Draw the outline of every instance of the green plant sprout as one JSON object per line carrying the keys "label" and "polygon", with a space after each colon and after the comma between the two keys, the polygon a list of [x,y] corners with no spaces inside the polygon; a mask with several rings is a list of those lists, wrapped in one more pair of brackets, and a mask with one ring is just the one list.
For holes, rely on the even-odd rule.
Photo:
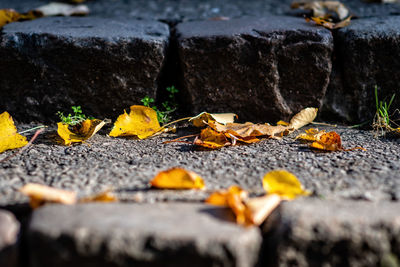
{"label": "green plant sprout", "polygon": [[376,113],[373,122],[373,127],[376,133],[376,136],[380,136],[379,135],[383,136],[385,135],[387,131],[392,131],[395,129],[391,127],[391,122],[389,110],[394,100],[395,96],[395,94],[393,94],[389,102],[388,103],[385,101],[379,100],[378,95],[378,88],[379,87],[375,86],[375,93]]}
{"label": "green plant sprout", "polygon": [[66,117],[63,113],[63,112],[58,111],[57,114],[59,117],[62,123],[67,124],[73,126],[77,125],[81,123],[87,119],[94,119],[94,118],[90,116],[86,116],[82,111],[81,106],[71,106],[71,108],[73,112],[73,114],[69,113]]}
{"label": "green plant sprout", "polygon": [[176,94],[180,91],[178,89],[173,86],[171,86],[166,88],[167,92],[169,92],[168,97],[169,100],[167,100],[161,103],[163,110],[160,110],[157,106],[153,105],[154,106],[150,105],[155,102],[154,98],[148,97],[150,96],[146,96],[140,101],[142,102],[144,106],[149,107],[156,111],[158,121],[162,124],[168,123],[171,119],[171,118],[170,114],[174,112],[177,108],[176,98]]}

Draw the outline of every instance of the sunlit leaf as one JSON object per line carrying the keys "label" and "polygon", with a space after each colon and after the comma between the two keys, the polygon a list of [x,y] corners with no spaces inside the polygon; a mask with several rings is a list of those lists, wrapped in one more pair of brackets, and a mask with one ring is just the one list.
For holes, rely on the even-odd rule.
{"label": "sunlit leaf", "polygon": [[77,197],[75,192],[58,189],[40,184],[29,183],[20,188],[20,192],[24,194],[30,198],[30,204],[32,208],[36,208],[48,202],[52,203],[73,204],[77,203]]}
{"label": "sunlit leaf", "polygon": [[289,127],[294,129],[296,130],[312,122],[316,118],[318,110],[317,108],[306,108],[302,110],[294,116],[293,116],[291,120],[290,119]]}
{"label": "sunlit leaf", "polygon": [[228,123],[224,125],[217,122],[212,122],[208,125],[218,132],[229,133],[235,136],[242,138],[248,137],[265,136],[274,138],[275,137],[281,137],[289,133],[289,128],[286,126],[276,125],[278,126],[273,126],[266,124],[254,124],[250,122],[243,123]]}
{"label": "sunlit leaf", "polygon": [[57,124],[58,128],[57,133],[62,139],[65,145],[70,145],[73,143],[80,143],[85,141],[92,137],[95,134],[104,126],[106,122],[101,120],[93,119],[88,119],[75,126],[70,126],[61,122]]}
{"label": "sunlit leaf", "polygon": [[1,153],[7,150],[12,149],[19,148],[24,146],[29,143],[28,142],[25,137],[17,133],[17,130],[15,126],[12,118],[8,112],[3,112],[0,116],[0,153]]}
{"label": "sunlit leaf", "polygon": [[275,194],[270,194],[260,197],[252,198],[248,198],[245,202],[246,209],[245,213],[246,219],[252,223],[250,224],[257,225],[261,225],[266,219],[275,209],[280,203],[281,203],[282,199],[279,195]]}
{"label": "sunlit leaf", "polygon": [[87,197],[81,198],[79,200],[80,203],[97,202],[114,202],[118,201],[118,198],[110,191],[112,190],[107,190]]}
{"label": "sunlit leaf", "polygon": [[220,206],[228,206],[227,196],[230,194],[240,195],[238,196],[242,199],[246,199],[248,197],[248,193],[240,187],[236,185],[232,185],[234,186],[230,186],[226,191],[226,189],[214,192],[207,198],[205,202],[209,204]]}
{"label": "sunlit leaf", "polygon": [[277,123],[277,125],[288,126],[289,126],[289,123],[282,120],[279,120]]}
{"label": "sunlit leaf", "polygon": [[343,150],[342,144],[341,143],[341,139],[340,135],[335,132],[331,131],[333,132],[329,132],[322,135],[314,142],[311,145],[312,148],[321,149],[319,150],[336,151]]}
{"label": "sunlit leaf", "polygon": [[237,115],[233,113],[215,113],[213,114],[205,112],[200,113],[200,114],[189,119],[193,124],[194,126],[198,127],[202,127],[206,126],[209,120],[218,122],[219,123],[224,125],[228,123],[233,123]]}
{"label": "sunlit leaf", "polygon": [[19,20],[21,15],[16,11],[12,9],[0,9],[0,28],[9,23],[14,22]]}
{"label": "sunlit leaf", "polygon": [[319,130],[315,128],[311,128],[306,130],[305,129],[305,133],[301,133],[294,139],[299,139],[303,141],[309,142],[313,142],[320,139],[321,136],[327,132],[324,130],[319,131]]}
{"label": "sunlit leaf", "polygon": [[306,196],[310,194],[308,191],[304,190],[302,185],[295,175],[285,170],[276,170],[267,173],[263,178],[263,188],[270,194],[276,194],[285,199],[291,200],[299,196]]}
{"label": "sunlit leaf", "polygon": [[144,139],[150,137],[156,133],[161,128],[157,118],[157,112],[151,108],[139,105],[134,105],[130,107],[130,112],[128,115],[124,110],[124,114],[120,115],[117,120],[114,124],[114,126],[109,135],[113,137],[124,136],[136,136],[140,139]]}
{"label": "sunlit leaf", "polygon": [[154,177],[150,183],[152,187],[164,189],[204,189],[205,185],[203,180],[200,176],[195,173],[191,171],[186,170],[182,168],[176,168],[178,167],[164,171],[160,172]]}
{"label": "sunlit leaf", "polygon": [[200,146],[211,149],[218,149],[224,146],[230,145],[231,144],[223,133],[220,133],[208,127],[204,129],[202,129],[202,130],[199,138],[196,138],[194,142],[195,145]]}

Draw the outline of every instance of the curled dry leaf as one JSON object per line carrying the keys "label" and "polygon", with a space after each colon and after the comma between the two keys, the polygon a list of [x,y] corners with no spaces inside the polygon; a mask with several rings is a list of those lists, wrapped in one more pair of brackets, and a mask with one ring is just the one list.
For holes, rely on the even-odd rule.
{"label": "curled dry leaf", "polygon": [[291,4],[291,7],[295,9],[299,9],[308,10],[312,11],[314,17],[327,18],[331,16],[333,15],[331,14],[336,14],[340,21],[348,17],[350,13],[347,7],[339,1],[296,1]]}
{"label": "curled dry leaf", "polygon": [[159,131],[161,128],[157,118],[157,112],[151,108],[139,105],[134,105],[130,107],[130,113],[128,114],[124,110],[124,114],[120,115],[117,120],[114,124],[114,126],[109,135],[113,137],[126,136],[136,136],[140,139],[144,139],[150,137]]}
{"label": "curled dry leaf", "polygon": [[233,123],[235,119],[235,118],[239,117],[236,114],[232,113],[215,113],[213,114],[205,112],[200,113],[200,114],[189,119],[190,123],[191,121],[195,127],[202,127],[207,126],[207,122],[210,121],[215,121],[219,123],[224,125],[228,123]]}
{"label": "curled dry leaf", "polygon": [[322,135],[326,133],[326,131],[324,130],[319,131],[317,128],[311,128],[306,130],[305,129],[305,133],[302,133],[295,137],[297,138],[294,139],[298,139],[307,142],[313,142],[319,139]]}
{"label": "curled dry leaf", "polygon": [[278,206],[281,203],[282,199],[279,195],[275,194],[269,194],[261,197],[250,198],[245,201],[246,211],[246,218],[254,225],[261,225],[267,218]]}
{"label": "curled dry leaf", "polygon": [[74,126],[70,126],[66,124],[59,122],[58,127],[57,133],[62,139],[65,145],[70,145],[73,143],[80,143],[86,141],[99,131],[106,123],[103,119],[103,121],[95,119],[87,119],[78,125]]}
{"label": "curled dry leaf", "polygon": [[160,172],[149,182],[152,187],[164,189],[205,189],[205,184],[202,178],[194,172],[190,171],[180,168],[175,167],[165,171]]}
{"label": "curled dry leaf", "polygon": [[306,108],[302,110],[294,116],[292,118],[288,126],[296,130],[312,122],[316,118],[318,110],[317,108]]}
{"label": "curled dry leaf", "polygon": [[11,116],[8,112],[4,112],[0,114],[0,153],[1,153],[7,150],[12,149],[19,148],[24,146],[29,143],[28,142],[25,137],[17,133],[17,130],[15,125]]}
{"label": "curled dry leaf", "polygon": [[234,186],[230,186],[226,191],[226,189],[214,192],[207,198],[205,202],[209,204],[220,206],[228,206],[227,196],[230,194],[239,195],[239,197],[243,200],[247,198],[248,197],[248,193],[240,187],[236,185],[232,185]]}
{"label": "curled dry leaf", "polygon": [[48,202],[52,203],[73,204],[77,203],[77,196],[75,192],[64,190],[54,188],[40,184],[28,183],[20,189],[20,192],[24,194],[30,198],[30,204],[32,208],[36,208]]}
{"label": "curled dry leaf", "polygon": [[113,194],[111,189],[109,189],[102,192],[86,197],[80,198],[79,201],[80,203],[97,202],[114,202],[118,201],[118,198]]}
{"label": "curled dry leaf", "polygon": [[228,123],[224,125],[217,122],[209,122],[209,126],[218,132],[228,133],[240,138],[253,137],[262,136],[266,136],[272,138],[279,138],[289,133],[289,128],[286,126],[276,125],[278,126],[273,126],[266,124],[254,124],[250,122],[242,123],[244,124],[238,123]]}
{"label": "curled dry leaf", "polygon": [[332,132],[325,133],[318,137],[311,145],[312,148],[321,149],[319,150],[336,151],[343,150],[342,144],[341,143],[341,139],[340,135],[335,132],[331,131]]}
{"label": "curled dry leaf", "polygon": [[223,133],[220,133],[208,127],[204,129],[203,128],[200,134],[200,137],[195,139],[194,144],[198,146],[204,147],[210,149],[218,149],[220,148],[231,144]]}
{"label": "curled dry leaf", "polygon": [[276,170],[267,173],[263,178],[262,183],[263,183],[263,187],[268,194],[275,194],[279,195],[282,199],[291,200],[299,196],[306,196],[311,193],[305,190],[304,190],[302,185],[295,175],[285,170]]}

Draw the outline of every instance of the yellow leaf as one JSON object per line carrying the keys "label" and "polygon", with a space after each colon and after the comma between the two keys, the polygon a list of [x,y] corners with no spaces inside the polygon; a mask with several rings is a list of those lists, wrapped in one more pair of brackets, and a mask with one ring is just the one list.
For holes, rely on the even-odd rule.
{"label": "yellow leaf", "polygon": [[313,142],[319,139],[322,135],[326,133],[326,131],[324,130],[319,131],[319,130],[315,128],[311,128],[307,130],[305,130],[305,133],[302,133],[295,137],[297,138],[294,139],[299,139],[308,142]]}
{"label": "yellow leaf", "polygon": [[36,208],[48,202],[54,203],[71,204],[75,204],[77,200],[76,192],[74,192],[58,189],[43,185],[31,183],[28,183],[20,189],[20,192],[26,195],[30,198],[30,203],[32,208]]}
{"label": "yellow leaf", "polygon": [[270,194],[268,195],[254,198],[250,198],[245,201],[246,211],[246,217],[251,224],[259,226],[263,223],[270,214],[274,211],[277,206],[281,203],[282,199],[279,195],[275,194]]}
{"label": "yellow leaf", "polygon": [[228,190],[223,190],[217,191],[213,193],[207,198],[205,202],[212,205],[223,206],[228,206],[227,195],[232,194],[239,195],[241,199],[243,199],[247,198],[248,194],[247,192],[240,187],[236,185],[234,185],[230,187],[229,186]]}
{"label": "yellow leaf", "polygon": [[[93,119],[87,119],[80,124],[75,126],[70,126],[61,122],[57,124],[58,128],[57,132],[59,136],[63,139],[65,145],[70,145],[73,143],[78,143],[86,141],[99,131],[105,124],[107,122],[101,120]],[[72,130],[69,128],[72,127]]]}
{"label": "yellow leaf", "polygon": [[0,153],[1,153],[7,150],[12,149],[19,148],[24,146],[28,143],[25,137],[17,133],[17,130],[15,126],[12,118],[8,112],[3,112],[0,116]]}
{"label": "yellow leaf", "polygon": [[114,202],[118,201],[118,198],[110,191],[112,190],[107,190],[97,194],[79,199],[80,204],[81,203],[94,202]]}
{"label": "yellow leaf", "polygon": [[335,132],[332,131],[324,134],[319,137],[316,141],[311,144],[311,147],[322,150],[332,151],[336,151],[343,150],[341,142],[341,138],[340,135]]}
{"label": "yellow leaf", "polygon": [[200,114],[189,119],[189,121],[191,121],[195,127],[204,127],[209,120],[218,122],[219,123],[224,125],[228,123],[233,123],[235,118],[237,118],[237,115],[233,113],[215,113],[213,114],[205,112],[200,113]]}
{"label": "yellow leaf", "polygon": [[277,123],[277,125],[288,126],[289,126],[289,123],[282,120],[279,120]]}
{"label": "yellow leaf", "polygon": [[20,19],[21,14],[12,9],[0,9],[0,28],[9,23],[17,21]]}
{"label": "yellow leaf", "polygon": [[194,142],[195,145],[200,146],[211,149],[218,149],[224,146],[230,145],[230,142],[229,142],[224,134],[217,132],[212,129],[208,127],[201,131],[200,138],[196,138]]}
{"label": "yellow leaf", "polygon": [[296,130],[310,123],[314,120],[317,115],[318,108],[306,108],[302,110],[294,116],[293,116],[291,120],[290,119],[289,127],[294,129]]}
{"label": "yellow leaf", "polygon": [[120,115],[117,120],[114,124],[114,126],[109,135],[113,137],[124,136],[136,136],[140,139],[144,139],[150,137],[154,134],[161,128],[157,119],[157,113],[151,108],[139,105],[134,105],[130,107],[130,111],[129,116],[124,110],[124,114]]}
{"label": "yellow leaf", "polygon": [[182,168],[175,167],[165,171],[160,172],[154,177],[150,183],[152,187],[164,189],[204,189],[205,185],[203,180],[200,176],[195,173],[191,171],[186,170]]}
{"label": "yellow leaf", "polygon": [[263,188],[270,194],[276,194],[285,199],[291,200],[299,196],[306,196],[310,194],[308,191],[304,190],[302,185],[295,175],[285,170],[276,170],[267,173],[263,178]]}

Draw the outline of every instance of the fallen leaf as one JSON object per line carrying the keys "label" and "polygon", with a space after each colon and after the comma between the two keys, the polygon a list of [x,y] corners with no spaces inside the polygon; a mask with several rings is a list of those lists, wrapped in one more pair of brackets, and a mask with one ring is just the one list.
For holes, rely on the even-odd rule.
{"label": "fallen leaf", "polygon": [[242,138],[248,137],[265,136],[273,138],[279,138],[289,133],[289,128],[286,126],[276,125],[278,126],[273,126],[266,124],[254,124],[250,122],[242,123],[244,124],[238,123],[228,123],[224,125],[217,122],[210,122],[209,126],[218,132],[229,133],[237,137]]}
{"label": "fallen leaf", "polygon": [[202,127],[207,126],[207,123],[209,120],[218,122],[219,123],[224,125],[228,123],[233,123],[237,115],[233,113],[215,113],[213,114],[205,112],[200,113],[200,114],[189,119],[193,124],[194,126],[198,127]]}
{"label": "fallen leaf", "polygon": [[113,137],[124,136],[136,136],[140,139],[144,139],[150,137],[160,130],[160,125],[157,119],[157,115],[156,111],[149,107],[138,105],[134,105],[130,107],[130,113],[128,114],[124,110],[124,114],[120,115],[117,120],[114,124],[114,126],[109,135]]}
{"label": "fallen leaf", "polygon": [[0,153],[10,149],[13,149],[22,147],[28,144],[28,142],[25,137],[17,133],[17,130],[14,124],[13,120],[11,116],[8,112],[3,112],[0,116]]}
{"label": "fallen leaf", "polygon": [[104,191],[91,196],[80,198],[79,201],[80,203],[97,202],[114,202],[118,201],[118,198],[112,193],[110,189],[105,191]]}
{"label": "fallen leaf", "polygon": [[18,21],[19,20],[21,15],[16,11],[12,9],[0,9],[0,28],[9,23]]}
{"label": "fallen leaf", "polygon": [[288,126],[289,126],[289,123],[282,120],[279,120],[277,123],[277,125]]}
{"label": "fallen leaf", "polygon": [[302,133],[295,137],[297,138],[294,139],[299,139],[303,141],[309,142],[313,142],[320,139],[319,138],[327,132],[324,130],[319,131],[319,130],[315,128],[311,128],[306,130],[305,129],[305,133]]}
{"label": "fallen leaf", "polygon": [[[87,119],[79,124],[75,126],[70,126],[66,124],[59,122],[58,127],[57,133],[62,139],[65,145],[70,145],[73,143],[80,143],[85,141],[92,137],[95,134],[104,126],[106,122],[101,120],[93,119]],[[69,128],[72,127],[72,129]]]}
{"label": "fallen leaf", "polygon": [[338,1],[300,1],[296,2],[292,2],[291,7],[296,9],[297,8],[305,10],[309,10],[313,12],[313,17],[327,18],[333,15],[333,13],[336,14],[340,21],[341,20],[342,20],[349,16],[350,13],[348,9],[345,5]]}
{"label": "fallen leaf", "polygon": [[279,195],[275,194],[270,194],[260,197],[250,198],[245,201],[246,211],[245,210],[247,220],[251,221],[251,224],[259,226],[264,222],[267,218],[275,209],[281,203],[282,199]]}
{"label": "fallen leaf", "polygon": [[305,190],[304,190],[302,185],[295,175],[285,170],[276,170],[267,173],[263,178],[262,183],[263,183],[263,187],[268,194],[275,194],[279,195],[283,199],[291,200],[299,196],[306,196],[311,193]]}
{"label": "fallen leaf", "polygon": [[226,191],[226,189],[214,192],[207,198],[205,202],[212,205],[223,206],[228,206],[227,196],[230,194],[239,195],[240,198],[244,200],[248,197],[248,193],[240,187],[236,185],[232,185],[234,186],[230,186]]}
{"label": "fallen leaf", "polygon": [[53,2],[48,4],[47,4],[34,9],[35,12],[40,12],[43,16],[47,17],[48,16],[83,16],[88,14],[89,12],[89,8],[85,5],[73,5],[65,3]]}
{"label": "fallen leaf", "polygon": [[54,188],[47,186],[39,184],[32,183],[28,183],[21,188],[20,192],[26,195],[30,198],[30,204],[32,208],[36,208],[48,202],[52,203],[73,204],[77,203],[77,197],[75,192],[68,191]]}
{"label": "fallen leaf", "polygon": [[341,143],[341,139],[340,135],[335,132],[331,131],[332,132],[325,133],[320,136],[316,141],[311,144],[311,147],[314,148],[322,150],[332,151],[336,151],[343,150],[342,144]]}
{"label": "fallen leaf", "polygon": [[[326,19],[318,17],[311,17],[311,20],[315,22],[316,24],[332,30],[335,29],[343,28],[344,27],[350,25],[351,16],[346,19],[337,23],[335,23]],[[308,21],[309,21],[309,19],[305,19]]]}
{"label": "fallen leaf", "polygon": [[204,147],[210,149],[218,149],[220,148],[231,144],[223,133],[220,133],[208,127],[204,129],[203,128],[200,134],[200,137],[195,139],[194,142],[195,145]]}
{"label": "fallen leaf", "polygon": [[302,110],[294,116],[292,118],[288,126],[296,130],[312,122],[316,118],[318,110],[317,108],[306,108]]}
{"label": "fallen leaf", "polygon": [[195,173],[191,171],[186,170],[182,168],[175,167],[165,171],[159,172],[150,182],[150,186],[163,189],[204,189],[205,185],[203,180],[200,176]]}

